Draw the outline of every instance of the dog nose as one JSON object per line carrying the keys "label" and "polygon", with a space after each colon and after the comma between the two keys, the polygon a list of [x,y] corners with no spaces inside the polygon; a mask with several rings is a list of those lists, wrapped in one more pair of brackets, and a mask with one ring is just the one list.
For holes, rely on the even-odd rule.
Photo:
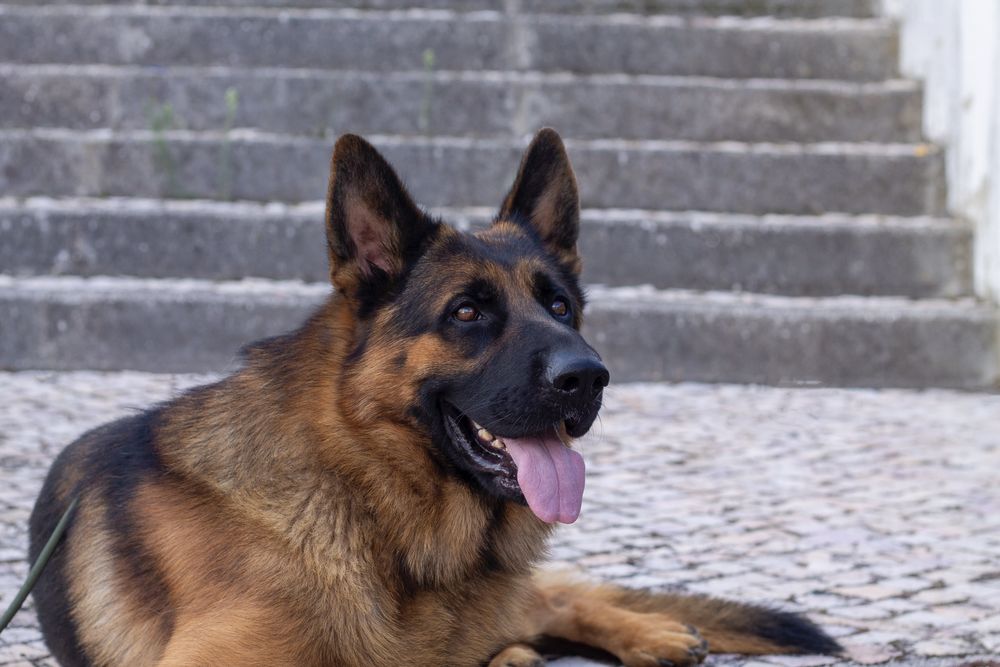
{"label": "dog nose", "polygon": [[585,400],[593,399],[609,382],[610,373],[600,360],[593,356],[562,355],[557,353],[550,360],[547,372],[547,377],[553,388],[570,398]]}

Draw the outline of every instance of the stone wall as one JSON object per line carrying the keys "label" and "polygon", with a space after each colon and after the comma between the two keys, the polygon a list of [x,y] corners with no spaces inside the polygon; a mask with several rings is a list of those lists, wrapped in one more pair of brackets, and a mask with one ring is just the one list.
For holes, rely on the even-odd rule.
{"label": "stone wall", "polygon": [[970,219],[976,226],[975,273],[977,293],[1000,303],[1000,3],[993,0],[884,0],[884,12],[901,23],[900,52],[903,75],[921,78],[926,85],[924,126],[928,137],[948,146],[947,165],[950,209]]}

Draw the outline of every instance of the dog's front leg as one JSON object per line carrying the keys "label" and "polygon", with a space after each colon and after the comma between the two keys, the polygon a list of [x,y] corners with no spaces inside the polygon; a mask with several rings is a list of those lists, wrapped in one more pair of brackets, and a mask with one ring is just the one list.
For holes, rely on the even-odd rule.
{"label": "dog's front leg", "polygon": [[489,663],[488,667],[544,667],[545,661],[541,655],[528,645],[519,643],[507,647],[495,656]]}
{"label": "dog's front leg", "polygon": [[666,613],[653,613],[633,610],[618,604],[616,588],[541,578],[537,582],[536,603],[529,614],[537,634],[591,646],[616,656],[626,667],[654,667],[695,665],[703,661],[708,651],[708,645],[695,628]]}
{"label": "dog's front leg", "polygon": [[838,643],[804,616],[766,607],[703,596],[629,589],[608,585],[591,585],[543,576],[536,578],[536,597],[532,610],[533,632],[592,646],[613,654],[628,667],[698,664],[705,658],[710,644],[713,652],[751,654],[837,654],[842,650]]}

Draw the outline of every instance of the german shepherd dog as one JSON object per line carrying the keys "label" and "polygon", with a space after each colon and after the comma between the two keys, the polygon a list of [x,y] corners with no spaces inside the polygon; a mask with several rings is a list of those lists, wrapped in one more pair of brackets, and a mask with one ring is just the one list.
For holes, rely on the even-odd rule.
{"label": "german shepherd dog", "polygon": [[214,384],[196,388],[171,401],[88,432],[62,452],[53,465],[32,514],[30,556],[34,559],[73,498],[80,500],[69,529],[34,594],[43,634],[54,656],[65,666],[443,666],[536,667],[550,643],[609,654],[629,667],[696,664],[709,651],[749,653],[837,652],[839,645],[810,622],[796,615],[711,598],[645,592],[532,574],[554,524],[577,519],[584,486],[584,462],[569,443],[587,432],[596,418],[610,373],[579,332],[584,301],[580,283],[578,186],[563,144],[548,128],[534,137],[493,225],[475,233],[462,233],[419,210],[383,156],[361,138],[347,134],[335,144],[327,198],[326,231],[333,293],[300,329],[247,347],[242,369]]}

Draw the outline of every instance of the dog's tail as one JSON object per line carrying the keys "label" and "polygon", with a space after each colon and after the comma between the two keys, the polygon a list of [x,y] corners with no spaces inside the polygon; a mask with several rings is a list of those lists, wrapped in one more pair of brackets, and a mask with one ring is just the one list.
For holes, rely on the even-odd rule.
{"label": "dog's tail", "polygon": [[729,601],[706,596],[651,592],[642,590],[620,588],[616,590],[617,605],[636,612],[667,614],[681,622],[694,626],[707,641],[711,653],[768,654],[840,654],[843,649],[836,641],[811,621],[801,615],[760,606]]}

